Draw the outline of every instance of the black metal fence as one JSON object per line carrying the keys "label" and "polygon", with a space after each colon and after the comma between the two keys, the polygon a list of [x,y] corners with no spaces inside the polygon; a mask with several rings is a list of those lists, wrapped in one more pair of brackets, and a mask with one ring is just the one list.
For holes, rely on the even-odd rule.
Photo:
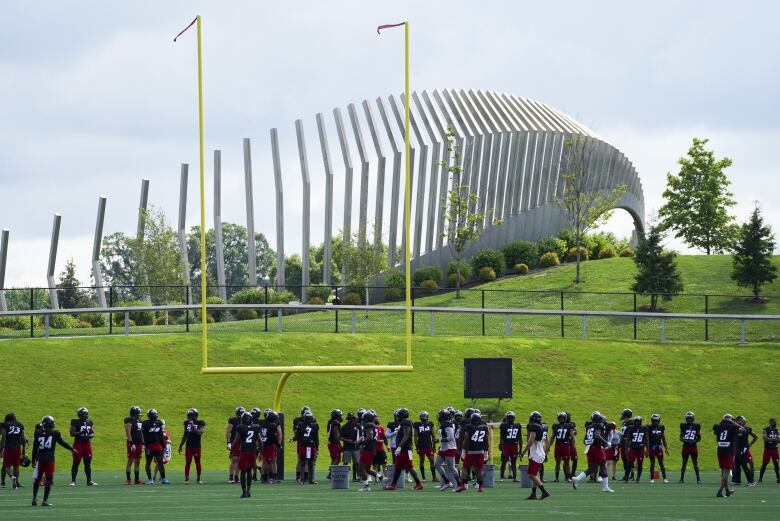
{"label": "black metal fence", "polygon": [[[626,292],[589,292],[550,290],[521,290],[462,288],[458,299],[454,289],[433,289],[412,287],[413,331],[415,335],[469,335],[502,336],[579,337],[585,332],[590,337],[647,340],[658,339],[662,328],[665,337],[673,340],[736,341],[740,338],[739,325],[728,321],[676,319],[668,322],[653,318],[591,317],[585,325],[577,316],[532,316],[512,317],[508,322],[497,314],[447,313],[433,318],[432,313],[413,311],[421,307],[457,307],[461,308],[628,312],[648,311],[650,297]],[[0,316],[0,338],[53,335],[94,335],[134,333],[164,333],[200,331],[200,311],[165,310],[130,312],[127,324],[123,313],[85,313],[50,316],[47,324],[42,315]],[[211,331],[298,332],[334,332],[401,333],[404,327],[403,312],[336,312],[256,309],[222,309],[210,308],[207,316]],[[365,305],[404,303],[404,289],[395,287],[320,286],[307,287],[237,286],[208,288],[209,304],[224,302],[218,296],[223,293],[230,304],[282,304],[293,303]],[[99,290],[104,292],[107,307],[174,306],[200,302],[200,288],[185,286],[117,286],[58,289],[57,296],[61,309],[100,308]],[[659,311],[684,314],[780,315],[780,296],[769,295],[756,302],[750,295],[696,294],[685,293],[664,300],[662,295],[658,300]],[[5,289],[9,311],[51,309],[49,288]],[[776,321],[749,321],[747,335],[752,341],[780,341],[780,324]]]}

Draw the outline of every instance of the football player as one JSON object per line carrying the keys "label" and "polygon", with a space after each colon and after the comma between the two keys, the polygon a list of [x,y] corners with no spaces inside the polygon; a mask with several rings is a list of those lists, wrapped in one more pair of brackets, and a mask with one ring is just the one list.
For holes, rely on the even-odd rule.
{"label": "football player", "polygon": [[22,488],[19,482],[19,467],[28,442],[25,434],[24,425],[18,421],[14,413],[8,413],[5,417],[5,427],[3,433],[2,443],[3,451],[3,465],[6,470],[6,474],[11,477],[12,489]]}
{"label": "football player", "polygon": [[643,419],[640,415],[633,418],[632,422],[626,429],[624,436],[626,439],[625,443],[628,448],[627,456],[628,466],[627,472],[622,481],[626,483],[630,480],[630,476],[636,468],[635,482],[639,484],[643,468],[643,462],[645,457],[648,452],[648,443],[647,428],[643,423]]}
{"label": "football player", "polygon": [[626,408],[621,411],[620,421],[621,419],[621,429],[620,427],[621,442],[619,452],[620,459],[623,465],[624,472],[624,476],[627,476],[629,480],[633,478],[633,471],[630,470],[630,465],[628,456],[630,445],[628,438],[626,436],[626,431],[633,422],[632,420],[633,412],[630,408]]}
{"label": "football player", "polygon": [[[529,416],[527,428],[527,435],[526,452],[528,455],[528,475],[531,480],[533,485],[531,495],[525,499],[532,500],[543,500],[550,496],[543,484],[540,475],[542,466],[546,458],[549,447],[549,440],[544,438],[544,431],[542,425],[542,415],[537,411],[533,411]],[[541,496],[537,499],[537,489],[541,490]]]}
{"label": "football player", "polygon": [[590,422],[585,424],[585,433],[584,442],[588,465],[587,470],[572,478],[571,482],[574,489],[576,490],[579,482],[592,475],[598,474],[602,479],[602,492],[606,492],[610,493],[615,492],[609,486],[609,481],[608,474],[606,470],[606,460],[603,448],[609,447],[609,443],[606,437],[606,420],[600,412],[596,411],[592,413]]}
{"label": "football player", "polygon": [[233,417],[228,418],[225,433],[227,450],[230,463],[229,468],[229,475],[228,484],[239,483],[239,475],[238,462],[240,450],[240,446],[234,446],[232,442],[234,438],[233,431],[241,422],[241,419],[246,411],[244,407],[237,406]]}
{"label": "football player", "polygon": [[[250,410],[250,414],[252,417],[252,423],[261,427],[270,410],[271,409],[267,408],[262,412],[263,416],[261,418],[261,411],[259,407],[254,407]],[[262,465],[262,454],[258,452],[258,459],[253,469],[251,478],[253,482],[258,481],[258,469],[260,469]],[[265,482],[266,480],[261,478],[261,482]]]}
{"label": "football player", "polygon": [[477,487],[478,492],[483,492],[483,467],[487,456],[487,452],[489,445],[489,438],[487,426],[483,421],[479,412],[471,412],[469,422],[462,428],[463,436],[463,444],[461,450],[461,458],[463,462],[461,481],[455,492],[461,492],[467,490],[469,477],[472,472],[476,475]]}
{"label": "football player", "polygon": [[148,484],[153,485],[155,482],[152,475],[151,465],[152,461],[155,461],[160,474],[161,484],[166,485],[170,483],[166,478],[164,462],[163,461],[165,441],[163,435],[164,424],[158,417],[156,409],[152,408],[147,411],[147,420],[142,421],[142,430],[143,442],[146,452],[146,457],[145,468],[148,480]]}
{"label": "football player", "polygon": [[728,489],[728,477],[734,465],[736,441],[738,435],[745,432],[744,428],[736,423],[731,414],[725,414],[722,419],[721,422],[713,425],[713,433],[716,437],[718,461],[721,472],[720,486],[715,497],[724,497],[723,491],[725,491],[725,497],[730,497],[735,491]]}
{"label": "football player", "polygon": [[451,420],[451,415],[450,411],[446,409],[441,409],[438,414],[438,420],[439,424],[438,435],[440,442],[436,460],[436,467],[441,476],[441,481],[440,492],[460,484],[455,464],[455,458],[457,451],[457,446],[454,425]]}
{"label": "football player", "polygon": [[684,483],[684,479],[688,460],[690,457],[696,474],[697,483],[701,484],[699,467],[698,462],[698,443],[701,439],[701,425],[695,422],[695,415],[692,411],[688,411],[685,415],[685,422],[680,424],[680,440],[683,444],[682,449],[682,462],[681,473],[679,483]]}
{"label": "football player", "polygon": [[[338,465],[341,460],[342,449],[341,442],[341,423],[343,419],[343,412],[339,409],[332,409],[327,426],[328,448],[331,460],[331,465]],[[326,479],[331,480],[331,475],[329,471]]]}
{"label": "football player", "polygon": [[346,424],[340,429],[340,440],[342,443],[342,450],[343,464],[352,466],[353,481],[357,481],[357,467],[359,460],[359,452],[357,444],[360,436],[359,428],[357,418],[354,413],[348,411]]}
{"label": "football player", "polygon": [[397,437],[399,424],[398,411],[397,408],[393,414],[393,420],[389,422],[386,426],[385,433],[385,437],[387,441],[390,451],[391,460],[394,465],[395,463],[395,450],[397,446]]}
{"label": "football player", "polygon": [[735,464],[735,468],[732,472],[732,483],[736,485],[741,485],[741,475],[743,471],[748,481],[748,486],[754,486],[754,467],[752,454],[750,449],[754,443],[758,440],[758,436],[754,433],[751,427],[747,425],[744,416],[737,416],[735,422],[745,429],[737,435],[736,443]]}
{"label": "football player", "polygon": [[564,473],[564,479],[568,482],[572,475],[570,467],[571,452],[572,440],[574,436],[573,429],[568,421],[566,412],[560,412],[557,416],[558,423],[554,425],[555,441],[554,453],[555,463],[555,477],[554,482],[559,482],[559,478],[561,463],[563,461]]}
{"label": "football player", "polygon": [[54,430],[55,422],[53,416],[44,416],[41,421],[40,426],[35,430],[32,454],[33,464],[36,470],[33,488],[33,494],[32,505],[37,506],[37,495],[41,484],[45,480],[43,501],[41,506],[51,506],[48,500],[52,485],[54,480],[55,458],[55,454],[56,444],[60,445],[73,453],[78,452],[63,440],[59,431]]}
{"label": "football player", "polygon": [[298,458],[301,469],[301,476],[298,482],[301,486],[306,482],[313,485],[317,484],[315,477],[315,471],[316,461],[319,445],[319,437],[318,426],[311,411],[308,410],[303,413],[303,421],[299,423],[296,431],[295,438],[298,443]]}
{"label": "football player", "polygon": [[764,446],[762,465],[760,470],[759,483],[761,483],[766,469],[770,460],[772,461],[778,484],[780,481],[780,470],[778,464],[778,442],[780,439],[780,435],[778,432],[777,423],[775,418],[770,418],[767,427],[763,428],[762,435]]}
{"label": "football player", "polygon": [[375,472],[372,468],[374,462],[376,450],[376,427],[374,414],[369,411],[365,411],[362,417],[363,423],[362,436],[359,442],[360,450],[359,468],[360,476],[363,481],[363,486],[358,490],[362,492],[370,491],[370,482],[368,477],[369,475],[381,483],[380,475]]}
{"label": "football player", "polygon": [[499,448],[501,455],[500,482],[504,480],[507,463],[509,463],[512,481],[517,481],[517,461],[518,457],[522,451],[522,438],[521,425],[515,424],[516,414],[512,411],[508,411],[499,427]]}
{"label": "football player", "polygon": [[260,434],[263,447],[262,452],[262,481],[271,484],[277,483],[277,456],[278,448],[282,446],[283,440],[283,434],[279,416],[275,411],[271,410],[266,413],[264,421],[261,423]]}
{"label": "football player", "polygon": [[414,443],[419,459],[422,481],[426,482],[425,461],[427,457],[432,477],[432,481],[437,482],[434,460],[434,437],[433,435],[435,427],[433,423],[429,420],[429,413],[426,411],[422,411],[419,416],[419,421],[414,423]]}
{"label": "football player", "polygon": [[73,446],[75,450],[72,455],[71,481],[70,486],[75,486],[76,478],[82,458],[84,462],[84,470],[87,481],[87,486],[92,486],[96,484],[92,480],[91,466],[92,456],[92,446],[91,441],[95,435],[92,421],[89,417],[89,412],[84,406],[77,410],[77,418],[71,420],[70,425],[70,434],[74,439]]}
{"label": "football player", "polygon": [[374,470],[379,475],[380,481],[384,479],[385,469],[387,461],[387,455],[385,449],[385,445],[386,433],[385,428],[381,423],[379,417],[373,409],[370,411],[374,417],[374,421],[376,430],[376,449],[374,461]]}
{"label": "football player", "polygon": [[391,483],[387,486],[387,490],[396,490],[396,485],[402,471],[405,471],[412,476],[415,483],[414,490],[422,490],[423,486],[413,466],[412,445],[414,427],[412,423],[409,419],[409,411],[405,408],[401,408],[397,410],[398,422],[398,427],[396,435],[396,447],[394,451],[395,458],[394,462],[395,466]]}
{"label": "football player", "polygon": [[253,423],[251,413],[244,411],[234,429],[232,441],[232,445],[239,448],[238,466],[239,474],[239,480],[242,490],[241,498],[246,498],[251,497],[251,473],[256,464],[257,456],[262,448],[262,444],[259,433],[260,428],[259,424]]}
{"label": "football player", "polygon": [[141,456],[144,451],[143,442],[143,427],[141,419],[140,421],[141,409],[139,406],[135,405],[129,408],[129,416],[124,419],[124,426],[126,437],[127,454],[126,477],[126,484],[130,486],[133,482],[130,476],[131,468],[134,468],[134,483],[140,486],[140,464]]}
{"label": "football player", "polygon": [[664,454],[669,455],[667,443],[665,436],[665,427],[661,422],[661,416],[658,414],[651,414],[651,423],[647,430],[649,450],[651,484],[655,482],[654,475],[655,463],[657,459],[662,478],[664,483],[668,483],[664,461]]}
{"label": "football player", "polygon": [[574,476],[577,472],[578,460],[578,454],[576,448],[576,433],[577,435],[576,423],[572,420],[570,412],[565,412],[566,416],[566,422],[571,425],[572,432],[570,448],[571,472],[570,476]]}
{"label": "football player", "polygon": [[[295,440],[295,436],[298,430],[299,425],[303,424],[305,412],[312,410],[309,406],[303,406],[299,417],[294,418],[292,422],[292,429],[293,437],[289,440],[290,442],[296,441],[296,455],[299,454],[301,450],[301,446],[300,441]],[[300,482],[302,478],[302,473],[305,472],[305,467],[301,466],[300,457],[296,464],[296,480]],[[356,469],[353,468],[353,477],[356,481]]]}
{"label": "football player", "polygon": [[178,453],[182,454],[182,448],[186,443],[185,460],[185,484],[189,483],[190,470],[193,459],[195,463],[198,484],[202,484],[201,476],[202,472],[201,459],[201,449],[202,451],[201,439],[206,427],[205,421],[198,419],[199,414],[198,410],[194,408],[190,408],[187,413],[187,419],[183,422],[184,430],[178,449]]}
{"label": "football player", "polygon": [[[4,464],[0,464],[0,488],[6,488],[5,480],[6,482],[6,468]],[[0,455],[2,455],[3,447],[3,440],[5,433],[6,424],[5,421],[0,422]]]}

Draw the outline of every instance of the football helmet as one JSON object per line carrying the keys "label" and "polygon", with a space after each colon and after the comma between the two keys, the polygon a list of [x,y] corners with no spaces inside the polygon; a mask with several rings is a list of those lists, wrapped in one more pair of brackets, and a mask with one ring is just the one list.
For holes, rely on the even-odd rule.
{"label": "football helmet", "polygon": [[449,406],[445,408],[451,415],[455,413],[456,411],[457,410],[453,408],[455,407]]}
{"label": "football helmet", "polygon": [[398,409],[398,417],[401,419],[408,419],[409,417],[409,410],[406,408],[404,408],[403,407]]}
{"label": "football helmet", "polygon": [[449,421],[451,417],[450,411],[447,409],[443,409],[438,412],[438,418],[439,422],[442,422]]}
{"label": "football helmet", "polygon": [[565,423],[567,420],[567,413],[563,412],[559,412],[557,416],[558,421],[561,423]]}
{"label": "football helmet", "polygon": [[768,424],[769,422],[770,427],[776,428],[777,424],[777,422],[775,418],[770,418]]}
{"label": "football helmet", "polygon": [[250,414],[251,415],[253,419],[259,419],[261,411],[260,410],[258,407],[255,407],[251,409]]}
{"label": "football helmet", "polygon": [[240,406],[237,406],[235,410],[235,416],[239,418],[241,418],[246,411],[244,407]]}
{"label": "football helmet", "polygon": [[471,416],[470,421],[472,424],[476,424],[477,425],[482,423],[481,413],[477,412],[473,412]]}
{"label": "football helmet", "polygon": [[744,425],[746,422],[746,420],[744,416],[740,415],[738,415],[735,419],[736,422]]}
{"label": "football helmet", "polygon": [[25,454],[24,453],[21,457],[20,464],[21,467],[29,467],[31,464],[31,459]]}
{"label": "football helmet", "polygon": [[241,415],[241,423],[244,425],[251,425],[253,420],[251,413],[244,411]]}
{"label": "football helmet", "polygon": [[312,410],[308,410],[304,412],[302,418],[303,416],[304,423],[311,423],[314,421],[314,417],[311,411]]}
{"label": "football helmet", "polygon": [[429,420],[429,413],[426,411],[422,411],[419,415],[420,421],[424,422]]}
{"label": "football helmet", "polygon": [[462,411],[458,410],[456,410],[453,416],[454,419],[458,420],[462,420],[464,416]]}
{"label": "football helmet", "polygon": [[532,411],[529,416],[529,423],[541,423],[542,419],[542,414],[538,411]]}
{"label": "football helmet", "polygon": [[199,412],[196,408],[190,408],[187,413],[187,418],[190,420],[194,420],[198,418]]}
{"label": "football helmet", "polygon": [[303,406],[301,410],[301,416],[304,416],[306,411],[311,411],[311,408],[308,406]]}
{"label": "football helmet", "polygon": [[626,408],[621,411],[621,419],[623,420],[631,418],[633,416],[633,412],[630,408]]}
{"label": "football helmet", "polygon": [[685,419],[687,423],[693,423],[695,420],[695,416],[694,412],[690,411],[689,411],[685,413]]}
{"label": "football helmet", "polygon": [[43,428],[46,429],[51,429],[55,426],[55,421],[53,417],[49,415],[47,415],[42,418],[40,423]]}
{"label": "football helmet", "polygon": [[129,416],[135,418],[139,417],[141,414],[141,409],[139,406],[135,405],[130,407],[129,412]]}
{"label": "football helmet", "polygon": [[342,411],[339,409],[333,409],[330,415],[331,419],[336,419],[334,420],[342,421],[343,415]]}
{"label": "football helmet", "polygon": [[655,413],[656,414],[652,414],[650,418],[651,422],[655,424],[660,423],[661,419],[661,417],[659,414]]}
{"label": "football helmet", "polygon": [[75,412],[77,413],[77,417],[82,420],[87,420],[89,416],[89,413],[86,407],[81,407]]}
{"label": "football helmet", "polygon": [[350,421],[354,421],[358,418],[356,416],[352,411],[348,412],[346,418],[348,422]]}
{"label": "football helmet", "polygon": [[357,409],[357,417],[360,421],[366,412],[366,409],[361,407]]}
{"label": "football helmet", "polygon": [[147,411],[147,417],[151,420],[156,420],[158,417],[158,413],[156,409],[152,408]]}
{"label": "football helmet", "polygon": [[279,418],[278,414],[274,411],[269,409],[267,415],[266,413],[265,419],[269,422],[274,423],[272,422],[277,422]]}
{"label": "football helmet", "polygon": [[598,411],[594,411],[591,416],[591,422],[594,423],[602,423],[603,421],[603,415]]}
{"label": "football helmet", "polygon": [[464,412],[464,418],[468,420],[471,416],[474,413],[475,409],[471,407],[468,407]]}
{"label": "football helmet", "polygon": [[375,416],[370,411],[366,411],[363,415],[362,419],[363,423],[373,423]]}
{"label": "football helmet", "polygon": [[505,415],[505,419],[508,423],[513,424],[516,418],[516,414],[512,411],[507,411]]}
{"label": "football helmet", "polygon": [[725,415],[724,413],[723,420],[726,421],[734,421],[734,418],[732,414],[728,413],[726,413]]}
{"label": "football helmet", "polygon": [[642,425],[643,419],[641,416],[637,416],[633,418],[633,421],[635,425]]}

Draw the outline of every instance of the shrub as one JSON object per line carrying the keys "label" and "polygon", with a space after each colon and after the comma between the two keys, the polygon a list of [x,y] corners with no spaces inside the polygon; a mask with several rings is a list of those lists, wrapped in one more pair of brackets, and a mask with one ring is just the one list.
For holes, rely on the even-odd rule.
{"label": "shrub", "polygon": [[78,328],[84,329],[88,328],[92,328],[93,326],[91,322],[83,320],[81,320],[76,322],[75,327]]}
{"label": "shrub", "polygon": [[483,266],[479,271],[479,279],[484,282],[490,282],[496,280],[496,272],[492,267],[488,266]]}
{"label": "shrub", "polygon": [[403,299],[404,297],[405,290],[400,288],[393,287],[385,288],[384,294],[387,301],[394,301]]}
{"label": "shrub", "polygon": [[618,242],[614,234],[610,232],[598,232],[588,236],[590,244],[582,244],[589,249],[590,256],[595,259],[607,258],[609,257],[602,257],[601,252],[609,246],[613,246],[613,247],[617,253],[616,243]]}
{"label": "shrub", "polygon": [[[577,248],[571,248],[567,253],[566,258],[566,262],[575,262],[577,255]],[[580,255],[580,261],[589,261],[589,252],[587,248],[581,246],[579,249]]]}
{"label": "shrub", "polygon": [[333,288],[326,286],[319,285],[307,288],[305,293],[306,295],[306,303],[313,303],[311,299],[317,298],[320,304],[327,301]]}
{"label": "shrub", "polygon": [[607,244],[601,248],[598,254],[598,258],[601,259],[612,258],[617,256],[617,252],[615,246],[611,245],[612,244]]}
{"label": "shrub", "polygon": [[481,250],[471,259],[472,267],[477,274],[481,273],[482,268],[486,267],[490,267],[498,277],[503,274],[506,266],[504,255],[501,251],[489,248]]}
{"label": "shrub", "polygon": [[447,272],[448,276],[451,274],[456,274],[457,272],[458,265],[460,265],[460,273],[462,277],[466,280],[470,278],[472,270],[471,269],[471,265],[468,261],[461,259],[459,262],[451,261],[448,264]]}
{"label": "shrub", "polygon": [[[129,317],[135,324],[141,326],[152,325],[154,321],[154,313],[150,311],[139,311],[137,312],[130,312]],[[151,304],[147,301],[134,300],[130,301],[120,302],[116,307],[133,307],[150,306]],[[124,312],[120,312],[115,315],[115,320],[118,325],[124,325]]]}
{"label": "shrub", "polygon": [[622,257],[634,257],[635,255],[635,251],[633,248],[629,247],[624,247],[620,252],[619,256]]}
{"label": "shrub", "polygon": [[92,327],[104,327],[107,322],[105,314],[101,313],[87,313],[78,315],[78,319],[81,321],[85,321],[90,323]]}
{"label": "shrub", "polygon": [[426,279],[419,285],[422,289],[421,293],[426,294],[430,294],[434,293],[438,288],[438,283],[431,279]]}
{"label": "shrub", "polygon": [[543,254],[539,259],[538,266],[544,268],[556,266],[560,264],[559,258],[556,252],[549,251]]}
{"label": "shrub", "polygon": [[24,330],[30,328],[30,323],[29,318],[20,316],[7,316],[3,317],[0,317],[0,328],[3,328],[11,330]]}
{"label": "shrub", "polygon": [[[258,288],[245,288],[235,293],[228,301],[232,304],[265,304],[265,290]],[[269,296],[269,301],[271,300]]]}
{"label": "shrub", "polygon": [[319,296],[315,295],[308,298],[307,303],[307,304],[316,305],[322,305],[323,301]]}
{"label": "shrub", "polygon": [[258,315],[256,311],[252,309],[241,309],[237,311],[236,310],[235,315],[237,320],[252,320],[256,319]]}
{"label": "shrub", "polygon": [[[453,288],[458,286],[457,281],[458,281],[457,277],[457,273],[450,273],[448,276],[448,287],[449,287]],[[466,281],[465,277],[462,274],[460,277],[460,286],[462,286]]]}
{"label": "shrub", "polygon": [[515,241],[504,246],[502,249],[505,259],[507,268],[511,268],[518,264],[534,265],[538,256],[538,249],[536,245],[529,241]]}
{"label": "shrub", "polygon": [[518,273],[520,275],[524,275],[528,273],[529,269],[528,265],[521,263],[514,265],[514,271]]}
{"label": "shrub", "polygon": [[[163,314],[155,319],[153,324],[157,326],[166,325],[166,318]],[[173,317],[169,317],[169,324],[171,324],[176,323],[176,319]]]}
{"label": "shrub", "polygon": [[362,298],[360,293],[355,291],[350,291],[345,293],[342,299],[342,304],[349,305],[362,305]]}
{"label": "shrub", "polygon": [[558,259],[564,257],[567,251],[566,243],[558,238],[549,238],[539,242],[537,246],[538,246],[538,252],[542,255],[549,252],[554,252]]}
{"label": "shrub", "polygon": [[385,287],[400,288],[405,288],[405,274],[397,269],[393,268],[389,268],[384,274],[384,283]]}
{"label": "shrub", "polygon": [[432,280],[436,282],[438,288],[438,281],[442,279],[442,274],[440,268],[437,266],[424,266],[415,270],[413,277],[414,286],[418,287],[422,287],[422,283],[427,280]]}
{"label": "shrub", "polygon": [[[226,311],[222,309],[207,309],[207,322],[210,316],[213,320],[211,321],[221,322],[225,315]],[[225,304],[225,301],[221,297],[217,296],[209,296],[206,301],[207,305],[218,304]],[[201,313],[201,309],[195,309],[195,316],[196,320],[200,321]]]}
{"label": "shrub", "polygon": [[51,315],[49,318],[49,324],[51,328],[56,329],[66,329],[73,328],[77,327],[78,322],[75,318],[70,315]]}

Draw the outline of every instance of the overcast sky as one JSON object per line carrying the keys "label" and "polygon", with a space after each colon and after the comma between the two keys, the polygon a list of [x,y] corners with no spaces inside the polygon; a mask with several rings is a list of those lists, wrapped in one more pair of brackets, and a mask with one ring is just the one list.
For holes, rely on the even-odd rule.
{"label": "overcast sky", "polygon": [[[270,161],[269,128],[278,127],[285,185],[286,251],[300,251],[300,178],[293,120],[304,119],[313,187],[313,242],[322,242],[322,172],[314,115],[323,111],[328,120],[337,194],[343,185],[343,170],[331,114],[333,108],[402,91],[402,30],[376,36],[376,25],[408,19],[412,25],[412,89],[470,88],[499,91],[539,100],[572,115],[625,152],[635,165],[644,184],[647,211],[660,207],[666,172],[676,170],[676,160],[686,152],[693,136],[708,137],[716,154],[735,160],[728,172],[738,204],[734,213],[743,221],[758,199],[769,223],[780,231],[775,148],[780,140],[780,39],[776,26],[780,13],[778,2],[554,2],[365,2],[212,2],[0,1],[4,24],[0,34],[0,227],[11,229],[6,286],[44,285],[53,213],[63,214],[57,273],[69,257],[75,258],[82,281],[89,282],[89,262],[98,196],[108,196],[105,232],[134,232],[141,177],[151,179],[150,203],[164,210],[172,222],[176,220],[180,163],[191,164],[187,226],[198,223],[196,66],[195,33],[185,34],[176,45],[171,40],[197,13],[203,16],[207,194],[207,223],[211,226],[211,150],[223,150],[223,220],[245,223],[241,138],[252,138],[256,225],[274,243],[273,175]],[[619,211],[608,226],[622,235],[630,233],[631,218]],[[340,200],[337,196],[334,228],[340,228]]]}

